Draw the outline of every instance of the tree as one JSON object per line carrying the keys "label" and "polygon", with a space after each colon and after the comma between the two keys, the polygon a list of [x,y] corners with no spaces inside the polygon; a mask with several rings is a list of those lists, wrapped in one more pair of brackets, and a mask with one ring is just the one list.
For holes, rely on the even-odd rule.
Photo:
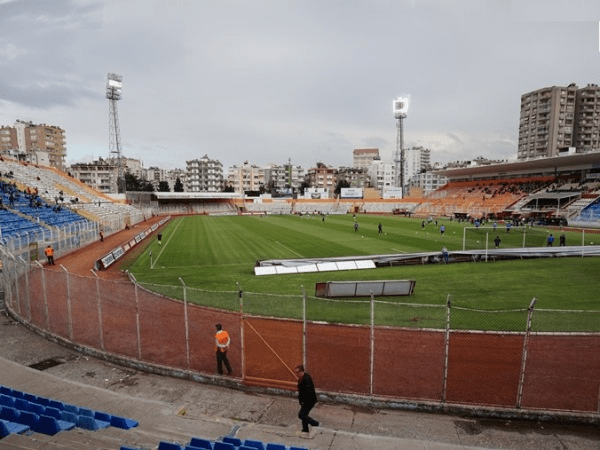
{"label": "tree", "polygon": [[184,192],[184,188],[182,183],[179,177],[177,177],[176,180],[174,187],[174,192]]}
{"label": "tree", "polygon": [[133,174],[126,172],[125,175],[125,185],[126,191],[135,191],[154,192],[154,187],[151,182],[145,180],[141,180]]}
{"label": "tree", "polygon": [[160,181],[158,187],[158,192],[170,192],[170,190],[169,183],[166,181]]}
{"label": "tree", "polygon": [[345,179],[342,179],[338,181],[336,186],[334,190],[334,194],[338,197],[341,193],[341,189],[344,188],[349,188],[350,186],[349,182]]}

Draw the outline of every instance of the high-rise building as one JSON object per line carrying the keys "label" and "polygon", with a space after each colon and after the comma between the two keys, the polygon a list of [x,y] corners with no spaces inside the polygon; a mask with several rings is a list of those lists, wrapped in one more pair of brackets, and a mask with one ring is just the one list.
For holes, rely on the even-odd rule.
{"label": "high-rise building", "polygon": [[202,158],[189,161],[186,161],[187,183],[187,192],[221,192],[224,187],[223,167],[220,161],[210,159],[206,154]]}
{"label": "high-rise building", "polygon": [[358,168],[368,168],[373,161],[377,161],[381,159],[378,148],[365,148],[361,149],[353,149],[353,167]]}
{"label": "high-rise building", "polygon": [[[593,121],[599,119],[600,107],[596,114],[598,102],[596,86],[580,89],[573,83],[568,86],[553,86],[540,89],[521,96],[521,105],[519,131],[518,160],[524,160],[542,157],[550,157],[557,156],[575,146],[577,152],[589,151],[584,149],[593,142],[591,128],[595,126],[596,136],[598,135],[598,122],[594,125]],[[578,126],[578,120],[586,120],[581,125],[580,135],[582,136],[581,143],[574,137]],[[596,149],[598,141],[596,137]]]}
{"label": "high-rise building", "polygon": [[579,153],[586,153],[596,151],[600,151],[600,87],[596,84],[588,84],[587,87],[579,89],[577,92],[575,114],[574,146]]}
{"label": "high-rise building", "polygon": [[424,171],[430,167],[431,150],[420,146],[407,149],[405,149],[404,178],[407,184],[413,176]]}

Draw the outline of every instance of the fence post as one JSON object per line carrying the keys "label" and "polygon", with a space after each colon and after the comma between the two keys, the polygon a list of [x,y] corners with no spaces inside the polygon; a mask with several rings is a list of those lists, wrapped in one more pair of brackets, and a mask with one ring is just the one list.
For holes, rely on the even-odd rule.
{"label": "fence post", "polygon": [[45,273],[43,265],[38,261],[34,261],[40,266],[41,270],[42,280],[43,293],[44,303],[44,307],[46,319],[46,331],[50,331],[49,328],[49,314],[47,296]]}
{"label": "fence post", "polygon": [[302,362],[305,367],[306,367],[306,326],[307,322],[306,313],[306,291],[303,285],[301,285],[302,290],[303,294],[303,311],[302,315],[303,319],[303,329],[302,334],[303,332],[302,341]]}
{"label": "fence post", "polygon": [[[15,273],[14,280],[15,291],[14,295],[16,299],[17,303],[17,310],[20,316],[22,315],[21,308],[21,299],[19,287],[19,270],[16,258],[13,256],[11,256],[13,261],[14,267],[14,275]],[[13,300],[13,308],[14,306],[14,298]]]}
{"label": "fence post", "polygon": [[104,344],[103,333],[102,310],[100,295],[100,282],[99,278],[94,270],[90,268],[90,270],[95,277],[96,281],[96,297],[98,314],[99,330],[100,346],[102,351],[105,351]]}
{"label": "fence post", "polygon": [[[29,270],[28,263],[20,257],[18,258],[21,259],[21,260],[25,269],[24,271],[25,283],[25,297],[27,300],[27,313],[28,321],[31,322],[31,303],[29,275]],[[16,275],[18,276],[18,268],[16,271]]]}
{"label": "fence post", "polygon": [[524,382],[528,347],[529,340],[531,328],[532,318],[535,304],[537,300],[533,298],[528,309],[528,314],[526,327],[523,345],[522,358],[520,376],[518,388],[518,394],[516,408],[521,408],[522,404],[522,398]]}
{"label": "fence post", "polygon": [[447,307],[446,322],[445,339],[444,362],[444,370],[442,391],[441,400],[442,404],[446,402],[447,388],[448,369],[449,355],[449,348],[450,326],[451,297],[448,293],[447,300]]}
{"label": "fence post", "polygon": [[245,331],[244,322],[243,295],[243,292],[239,283],[240,282],[236,282],[237,287],[238,289],[238,293],[240,305],[240,318],[241,322],[240,327],[240,335],[241,357],[241,363],[242,379],[245,379],[245,352],[244,329]]}
{"label": "fence post", "polygon": [[138,358],[141,362],[142,358],[141,340],[140,319],[139,303],[138,294],[138,286],[137,281],[134,284],[135,309],[136,311],[136,325],[137,347]]}
{"label": "fence post", "polygon": [[186,366],[187,370],[190,370],[190,359],[189,336],[189,328],[188,315],[187,292],[186,286],[181,277],[179,277],[183,287],[183,294],[184,316],[185,329],[186,361]]}
{"label": "fence post", "polygon": [[71,301],[70,284],[70,279],[68,270],[61,264],[60,266],[64,271],[66,275],[67,291],[67,303],[68,317],[68,321],[69,339],[73,342],[73,336],[72,313]]}
{"label": "fence post", "polygon": [[373,290],[370,291],[371,301],[371,319],[370,352],[370,381],[369,394],[373,396],[374,372],[374,346],[375,342],[374,335],[374,318],[375,316],[374,311],[374,307],[375,303]]}

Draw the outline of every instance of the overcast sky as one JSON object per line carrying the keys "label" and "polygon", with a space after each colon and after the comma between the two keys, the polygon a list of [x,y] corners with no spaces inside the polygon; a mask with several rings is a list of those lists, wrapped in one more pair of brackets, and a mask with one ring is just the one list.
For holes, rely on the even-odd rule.
{"label": "overcast sky", "polygon": [[412,101],[404,125],[405,147],[421,145],[432,149],[432,162],[471,159],[480,156],[497,159],[516,158],[520,96],[526,92],[553,85],[600,83],[600,2],[596,0],[260,0],[192,0],[38,1],[0,0],[0,125],[13,125],[17,119],[59,126],[66,131],[68,163],[85,162],[109,155],[109,105],[105,95],[107,72],[123,75],[123,95],[118,106],[123,155],[142,159],[145,167],[185,168],[185,161],[207,155],[225,165],[287,163],[311,167],[318,161],[335,166],[351,166],[353,148],[379,147],[383,161],[392,162],[397,132],[391,101],[407,93]]}

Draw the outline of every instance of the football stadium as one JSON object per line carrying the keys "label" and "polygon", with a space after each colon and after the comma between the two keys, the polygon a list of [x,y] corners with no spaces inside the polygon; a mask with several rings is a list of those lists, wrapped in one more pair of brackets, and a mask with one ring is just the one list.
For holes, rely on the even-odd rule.
{"label": "football stadium", "polygon": [[[600,190],[598,154],[586,154],[519,163],[445,171],[449,183],[426,197],[388,200],[274,200],[258,202],[231,194],[128,193],[126,203],[116,202],[64,174],[46,167],[4,159],[0,164],[2,178],[2,269],[6,309],[12,317],[42,335],[87,354],[154,373],[238,388],[265,390],[283,395],[296,390],[295,365],[304,363],[319,380],[319,389],[335,402],[347,402],[358,397],[375,405],[392,405],[440,411],[456,408],[511,412],[515,414],[565,414],[587,421],[598,420],[600,383],[600,307],[596,298],[600,265]],[[215,323],[221,323],[232,339],[229,357],[233,371],[229,377],[216,374],[213,349]],[[53,248],[56,265],[46,263],[46,248]],[[59,210],[51,201],[58,194],[64,199]]]}

